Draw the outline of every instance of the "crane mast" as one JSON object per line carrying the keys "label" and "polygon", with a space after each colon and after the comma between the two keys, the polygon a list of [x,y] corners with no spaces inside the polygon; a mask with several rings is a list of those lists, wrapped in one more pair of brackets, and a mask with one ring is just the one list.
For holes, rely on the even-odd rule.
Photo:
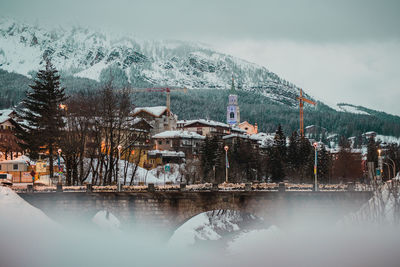
{"label": "crane mast", "polygon": [[303,96],[303,92],[301,88],[300,91],[300,96],[296,99],[299,100],[300,118],[300,136],[303,137],[304,137],[304,109],[303,111],[304,106],[304,102],[306,102],[313,105],[317,105],[316,104],[315,102],[308,99]]}

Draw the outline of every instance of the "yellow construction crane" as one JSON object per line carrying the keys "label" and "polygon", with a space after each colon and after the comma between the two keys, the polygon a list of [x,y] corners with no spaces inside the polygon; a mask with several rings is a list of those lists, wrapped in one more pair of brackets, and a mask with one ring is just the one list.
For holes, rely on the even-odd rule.
{"label": "yellow construction crane", "polygon": [[300,112],[300,136],[303,137],[304,137],[304,119],[303,117],[304,113],[303,109],[304,105],[304,102],[306,102],[313,105],[317,105],[316,104],[315,102],[308,99],[304,97],[303,98],[303,93],[301,88],[300,91],[300,96],[296,99],[299,100]]}

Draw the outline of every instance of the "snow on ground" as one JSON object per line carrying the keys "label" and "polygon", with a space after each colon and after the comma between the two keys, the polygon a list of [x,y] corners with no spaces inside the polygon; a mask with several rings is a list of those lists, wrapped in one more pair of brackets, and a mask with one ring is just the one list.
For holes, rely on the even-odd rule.
{"label": "snow on ground", "polygon": [[338,104],[336,110],[351,113],[365,115],[370,115],[370,114],[364,111],[360,110],[356,107],[351,105],[342,104]]}
{"label": "snow on ground", "polygon": [[111,212],[104,210],[100,210],[102,211],[97,212],[93,218],[92,217],[92,222],[99,226],[102,229],[110,231],[119,231],[120,226],[121,224],[119,220]]}
{"label": "snow on ground", "polygon": [[[164,166],[158,166],[157,168],[150,170],[145,169],[138,166],[135,176],[134,181],[135,185],[139,182],[145,182],[145,184],[152,183],[159,185],[163,184],[167,182],[170,182],[175,184],[180,182],[181,176],[180,171],[179,173],[179,168],[182,168],[182,166],[178,164],[169,164],[170,166],[170,171],[166,173]],[[133,172],[134,167],[135,166],[131,165],[129,173]]]}
{"label": "snow on ground", "polygon": [[[180,170],[184,169],[184,164],[169,164],[170,168],[170,171],[165,171],[165,166],[159,166],[154,169],[148,170],[139,166],[137,166],[136,172],[134,176],[134,180],[133,184],[136,185],[140,182],[142,182],[146,184],[151,183],[158,185],[162,185],[165,183],[171,183],[176,184],[180,183],[181,179],[185,181],[183,176],[181,175]],[[135,164],[126,162],[125,160],[119,160],[119,177],[122,184],[123,182],[124,178],[124,174],[126,171],[127,180],[126,178],[127,185],[130,182],[135,168]],[[90,174],[85,182],[91,182],[91,176]],[[96,161],[92,164],[96,165]]]}
{"label": "snow on ground", "polygon": [[[397,178],[392,181],[387,182],[374,191],[374,196],[366,203],[356,212],[348,216],[338,224],[347,224],[356,222],[369,223],[382,223],[391,225],[395,224],[397,219],[399,219],[400,214],[398,214],[400,209],[399,181],[399,175],[398,173]],[[398,210],[396,213],[396,206]]]}
{"label": "snow on ground", "polygon": [[74,76],[78,77],[91,79],[95,80],[99,82],[100,80],[100,75],[103,69],[104,70],[107,66],[108,65],[104,62],[102,61],[80,72],[75,74]]}
{"label": "snow on ground", "polygon": [[169,245],[175,246],[182,247],[195,244],[196,240],[217,240],[222,237],[214,231],[211,226],[209,218],[206,212],[198,215],[192,218],[176,230],[172,236],[169,241]]}
{"label": "snow on ground", "polygon": [[168,242],[170,246],[184,247],[195,244],[197,240],[210,241],[221,239],[224,234],[241,230],[238,223],[244,220],[242,216],[238,211],[224,210],[216,210],[214,211],[210,211],[199,214],[193,217],[187,221],[176,230]]}
{"label": "snow on ground", "polygon": [[50,219],[40,210],[32,206],[20,197],[10,188],[0,186],[0,266],[50,266],[46,265],[54,240],[61,231],[62,227]]}
{"label": "snow on ground", "polygon": [[[34,207],[28,203],[23,199],[16,194],[13,190],[7,187],[0,186],[0,212],[2,220],[0,220],[0,224],[8,222],[14,223],[11,226],[15,223],[19,223],[28,225],[33,226],[42,226],[46,225],[53,226],[56,224],[49,218],[40,210]],[[29,217],[29,221],[25,220]]]}

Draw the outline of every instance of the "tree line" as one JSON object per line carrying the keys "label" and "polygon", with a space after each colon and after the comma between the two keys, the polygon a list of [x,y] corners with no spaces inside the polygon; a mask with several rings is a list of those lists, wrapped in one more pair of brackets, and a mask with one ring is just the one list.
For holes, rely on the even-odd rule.
{"label": "tree line", "polygon": [[[132,184],[137,171],[142,151],[134,156],[135,142],[144,136],[133,129],[131,114],[134,108],[132,97],[127,90],[117,90],[113,84],[112,79],[96,90],[90,89],[67,95],[60,82],[60,75],[51,63],[47,61],[46,68],[38,72],[18,111],[19,120],[23,122],[17,132],[21,148],[29,152],[31,159],[37,159],[41,155],[47,155],[50,167],[50,176],[53,177],[54,160],[59,152],[65,163],[66,183],[71,186],[90,181],[94,184],[107,185],[116,183],[117,177],[123,177],[123,184]],[[267,181],[280,182],[285,180],[296,183],[313,183],[315,151],[309,140],[293,131],[288,141],[280,124],[275,132],[275,136],[271,146],[262,147],[247,139],[239,139],[231,144],[227,154],[229,165],[229,182],[256,181]],[[340,149],[334,153],[329,153],[323,144],[319,144],[317,155],[319,181],[323,183],[332,183],[354,181],[366,176],[361,153],[355,153],[347,139],[343,135],[339,144]],[[206,137],[199,160],[188,160],[182,170],[182,174],[187,180],[207,182],[224,182],[226,158],[224,148],[224,140],[220,137]],[[396,169],[400,167],[398,145],[392,144],[385,147],[385,151],[396,163]],[[376,150],[383,145],[369,139],[367,160],[377,162]],[[389,169],[383,172],[388,177]]]}
{"label": "tree line", "polygon": [[[50,178],[54,176],[54,160],[58,154],[63,158],[65,165],[66,185],[79,185],[90,180],[92,184],[105,185],[115,184],[117,177],[123,177],[123,184],[132,183],[137,169],[137,159],[133,158],[134,143],[143,137],[141,132],[133,131],[133,119],[131,115],[134,108],[128,90],[116,90],[111,81],[95,91],[91,90],[83,91],[69,96],[65,95],[65,88],[61,87],[59,73],[48,60],[45,69],[39,71],[18,112],[18,120],[23,122],[16,134],[20,141],[19,144],[33,160],[43,156],[49,161]],[[128,170],[133,166],[134,171],[129,174]]]}

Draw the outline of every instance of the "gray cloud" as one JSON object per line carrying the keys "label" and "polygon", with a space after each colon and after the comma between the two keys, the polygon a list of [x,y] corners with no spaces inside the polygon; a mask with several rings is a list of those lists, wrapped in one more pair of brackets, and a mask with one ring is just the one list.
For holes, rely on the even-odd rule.
{"label": "gray cloud", "polygon": [[397,66],[400,59],[400,41],[384,41],[369,42],[321,44],[308,42],[246,40],[234,42],[222,42],[215,46],[219,50],[267,67],[288,80],[303,88],[314,97],[332,105],[342,102],[360,105],[400,115],[400,106],[398,102],[400,98],[400,72]]}
{"label": "gray cloud", "polygon": [[140,1],[118,0],[109,1],[91,0],[84,1],[80,0],[59,1],[55,0],[3,0],[0,4],[0,12],[4,14],[34,18],[38,17],[53,20],[77,21],[81,23],[90,23],[97,26],[117,28],[143,35],[178,38],[200,39],[221,36],[228,38],[249,38],[262,40],[279,38],[295,40],[323,41],[334,42],[346,40],[372,40],[378,38],[400,38],[400,19],[398,15],[400,10],[400,2],[396,0],[377,1],[363,0],[343,1],[298,0],[296,1],[280,0],[269,1],[261,0],[233,1],[223,0],[218,1],[210,0],[197,1],[189,0],[180,0],[158,1],[154,0]]}
{"label": "gray cloud", "polygon": [[313,0],[281,1],[249,0],[244,1],[224,0],[178,0],[160,1],[152,0],[140,1],[118,0],[109,1],[101,0],[61,0],[1,0],[0,5],[0,15],[4,15],[32,20],[38,19],[54,24],[77,23],[101,29],[123,32],[145,38],[168,39],[179,39],[204,42],[216,47],[222,52],[235,55],[264,66],[302,87],[321,100],[333,103],[340,102],[347,102],[364,105],[394,113],[400,114],[400,106],[395,102],[399,97],[400,72],[397,65],[400,59],[400,0],[373,1],[369,0],[341,0],[331,1]]}

